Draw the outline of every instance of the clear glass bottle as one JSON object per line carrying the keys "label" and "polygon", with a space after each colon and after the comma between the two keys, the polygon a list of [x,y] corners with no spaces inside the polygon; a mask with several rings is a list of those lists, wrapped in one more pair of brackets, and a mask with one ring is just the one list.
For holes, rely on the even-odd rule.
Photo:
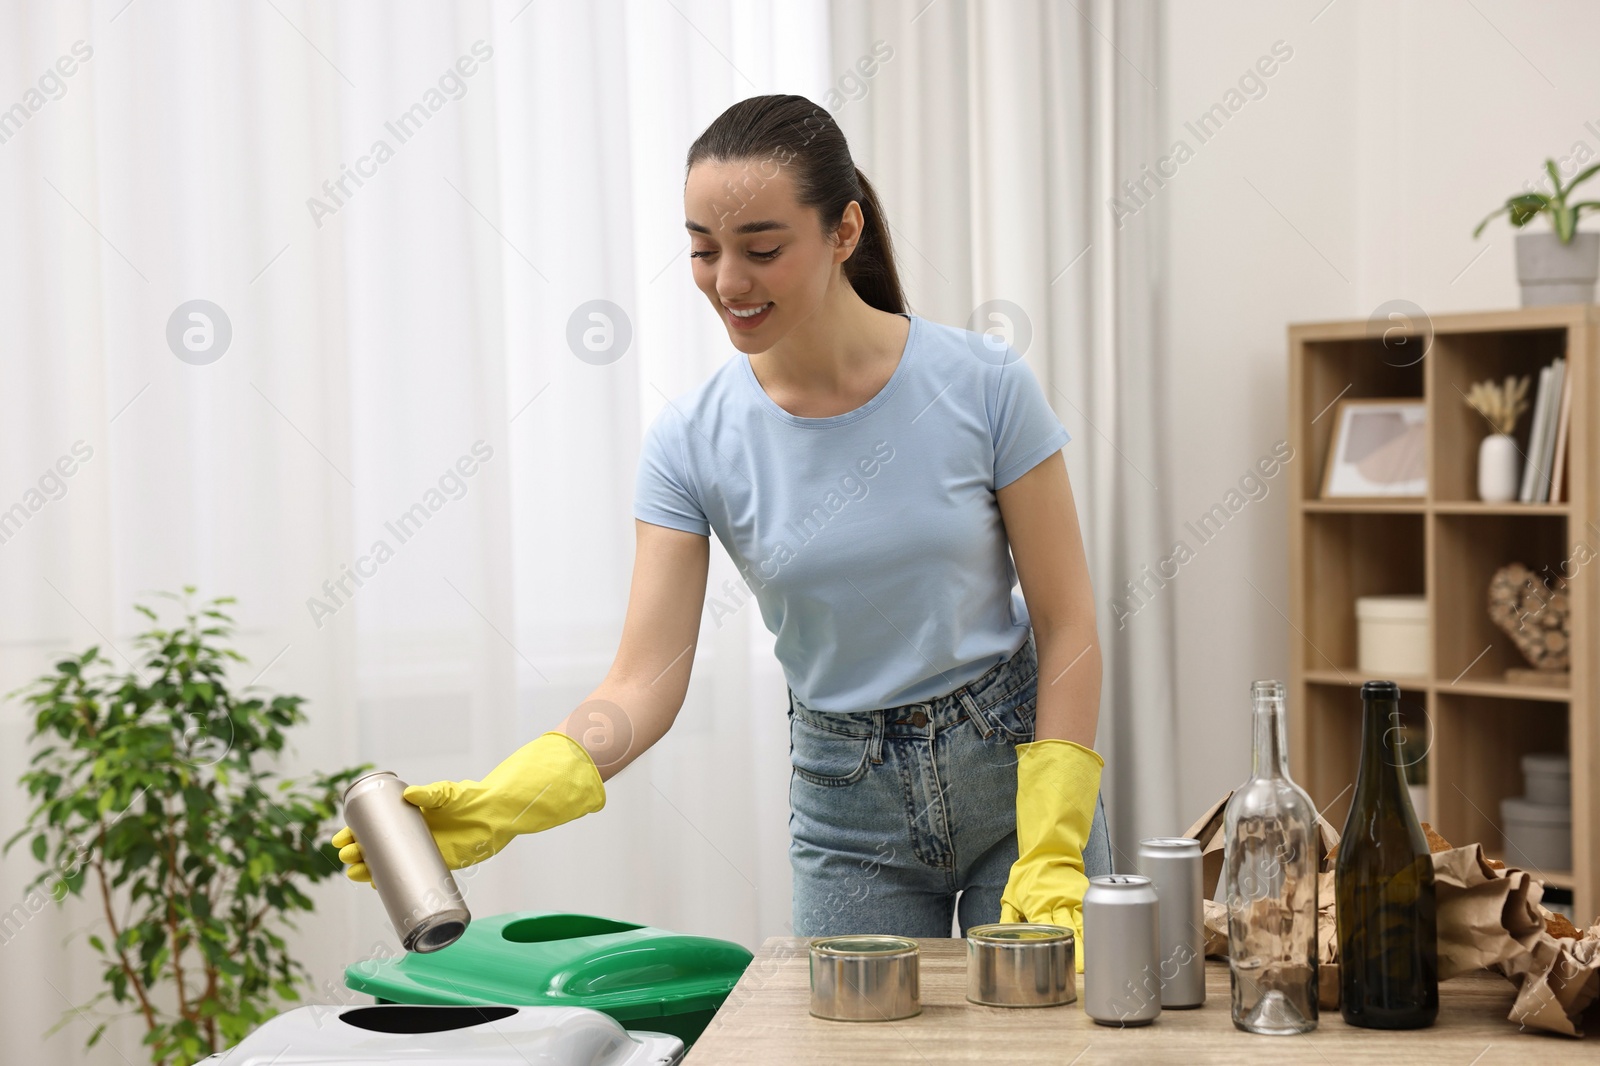
{"label": "clear glass bottle", "polygon": [[1317,922],[1318,888],[1316,811],[1310,799],[1288,776],[1284,687],[1279,681],[1256,681],[1253,685],[1254,747],[1252,775],[1231,797],[1224,811],[1225,851],[1222,894],[1228,908],[1232,1016],[1236,1028],[1267,1035],[1288,1035],[1314,1030],[1318,1017]]}

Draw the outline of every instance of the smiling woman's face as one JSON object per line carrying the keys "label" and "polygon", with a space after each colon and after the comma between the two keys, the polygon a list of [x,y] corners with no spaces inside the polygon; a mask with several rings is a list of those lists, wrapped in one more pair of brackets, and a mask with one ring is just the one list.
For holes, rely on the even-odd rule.
{"label": "smiling woman's face", "polygon": [[[836,265],[848,257],[850,247],[824,239],[814,210],[796,204],[790,172],[779,167],[777,175],[766,176],[773,166],[754,161],[733,163],[702,162],[691,168],[685,187],[685,216],[691,240],[692,269],[696,285],[712,302],[736,347],[748,353],[770,350],[778,339],[821,306]],[[736,316],[733,311],[757,310],[751,318]],[[851,230],[848,211],[839,236]]]}

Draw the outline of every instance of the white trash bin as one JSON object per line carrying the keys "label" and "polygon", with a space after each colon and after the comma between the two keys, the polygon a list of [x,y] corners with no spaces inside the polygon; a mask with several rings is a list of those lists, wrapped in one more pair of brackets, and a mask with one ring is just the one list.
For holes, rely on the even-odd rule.
{"label": "white trash bin", "polygon": [[674,1066],[682,1059],[685,1047],[679,1038],[666,1034],[626,1030],[611,1017],[591,1008],[539,1006],[445,1006],[381,1004],[364,1006],[303,1006],[273,1017],[228,1051],[201,1060],[203,1066],[333,1066],[343,1064],[404,1062],[408,1066],[475,1066],[482,1064],[530,1066]]}

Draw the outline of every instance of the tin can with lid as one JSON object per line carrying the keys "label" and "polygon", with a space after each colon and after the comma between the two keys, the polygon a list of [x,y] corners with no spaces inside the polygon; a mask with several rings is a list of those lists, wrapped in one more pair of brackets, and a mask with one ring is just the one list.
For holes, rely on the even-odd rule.
{"label": "tin can with lid", "polygon": [[1159,971],[1162,1009],[1184,1009],[1201,1007],[1205,1002],[1204,929],[1202,894],[1203,861],[1200,841],[1185,837],[1157,837],[1140,840],[1138,866],[1140,873],[1150,878],[1158,899]]}
{"label": "tin can with lid", "polygon": [[391,771],[379,771],[359,777],[345,791],[343,801],[345,819],[355,837],[395,932],[407,951],[426,953],[448,946],[462,935],[470,921],[470,913],[419,808],[402,799],[406,784]]}
{"label": "tin can with lid", "polygon": [[1091,878],[1083,901],[1084,1011],[1099,1024],[1124,1027],[1149,1024],[1161,1013],[1161,996],[1157,894],[1148,877],[1137,875],[1105,875]]}
{"label": "tin can with lid", "polygon": [[1077,999],[1074,956],[1075,938],[1072,928],[1038,923],[999,923],[970,927],[967,934],[967,1000],[978,1004],[1003,1007],[1041,1007],[1073,1003]]}
{"label": "tin can with lid", "polygon": [[817,938],[810,943],[810,1014],[820,1018],[843,1021],[891,1021],[915,1016],[921,1012],[919,981],[919,947],[914,940],[896,936],[859,934]]}

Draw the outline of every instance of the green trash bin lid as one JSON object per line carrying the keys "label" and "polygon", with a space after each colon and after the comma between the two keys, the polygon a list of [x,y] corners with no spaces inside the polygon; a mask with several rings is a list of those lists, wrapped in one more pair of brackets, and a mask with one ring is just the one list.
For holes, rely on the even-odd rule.
{"label": "green trash bin lid", "polygon": [[685,934],[594,916],[557,912],[516,912],[473,920],[455,943],[435,952],[353,963],[345,969],[346,986],[385,1001],[416,1004],[465,1005],[490,1004],[577,1006],[600,1010],[621,1022],[717,1010],[754,957],[748,949],[734,942]]}

